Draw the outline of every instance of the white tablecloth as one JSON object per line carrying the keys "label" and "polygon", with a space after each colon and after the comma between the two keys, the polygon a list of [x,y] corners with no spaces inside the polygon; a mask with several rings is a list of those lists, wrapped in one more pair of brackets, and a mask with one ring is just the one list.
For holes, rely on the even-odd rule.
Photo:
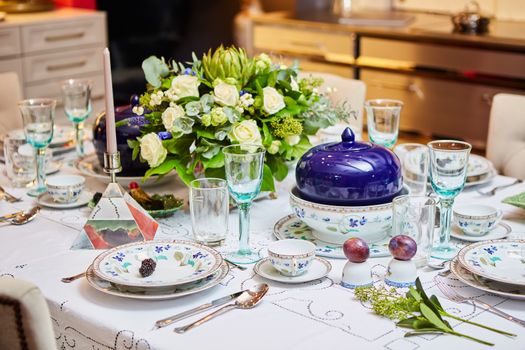
{"label": "white tablecloth", "polygon": [[[0,226],[0,275],[26,279],[38,285],[48,300],[60,349],[247,349],[333,349],[403,349],[487,349],[482,345],[450,335],[404,338],[405,329],[396,328],[394,322],[378,317],[354,299],[352,291],[343,288],[338,285],[345,260],[330,260],[333,268],[328,278],[300,285],[286,285],[264,280],[253,273],[251,268],[246,271],[232,270],[227,278],[218,286],[196,295],[165,301],[141,301],[124,299],[104,294],[91,288],[83,278],[70,284],[61,283],[60,278],[78,273],[87,267],[99,252],[91,250],[69,250],[90,210],[85,208],[68,210],[45,210],[32,222],[22,226]],[[152,331],[154,321],[261,282],[268,282],[272,288],[261,304],[252,310],[234,310],[183,335],[175,334],[170,327]],[[444,305],[450,312],[475,321],[519,334],[517,338],[511,338],[453,321],[452,325],[461,332],[494,342],[498,349],[525,349],[525,328],[521,327],[468,304],[455,304],[442,298]],[[287,192],[293,182],[292,177],[279,186],[279,199],[256,202],[252,210],[252,242],[261,248],[272,239],[271,232],[276,221],[290,212]],[[500,191],[493,197],[482,197],[472,190],[467,190],[458,197],[457,203],[486,203],[503,209],[505,221],[513,228],[512,236],[525,237],[525,211],[501,203],[501,198],[525,190],[525,184]],[[488,295],[461,284],[450,277],[447,282],[460,289],[462,294],[475,295],[517,317],[525,319],[525,303]],[[161,220],[162,230],[158,238],[192,238],[188,212],[179,212],[172,218]],[[0,214],[34,205],[33,199],[26,196],[24,190],[10,188],[6,178],[2,175],[0,182],[9,191],[24,197],[24,202],[16,205],[0,202]],[[442,297],[433,280],[436,272],[426,268],[418,272],[428,292]],[[376,258],[373,270],[378,280],[384,274],[389,258]],[[179,195],[187,192],[180,183],[169,183],[151,191],[176,191]],[[237,211],[232,211],[230,220],[232,237],[237,230]],[[106,186],[88,178],[88,189],[101,191]],[[513,179],[498,176],[489,186],[506,183]],[[68,166],[62,172],[75,172],[75,168]]]}

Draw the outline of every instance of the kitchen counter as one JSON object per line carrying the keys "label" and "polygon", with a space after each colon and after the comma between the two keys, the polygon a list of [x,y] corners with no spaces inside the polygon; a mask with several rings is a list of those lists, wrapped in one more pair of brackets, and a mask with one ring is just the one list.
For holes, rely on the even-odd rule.
{"label": "kitchen counter", "polygon": [[255,24],[278,25],[292,25],[297,28],[314,29],[338,32],[346,32],[369,37],[396,39],[415,42],[422,41],[428,43],[487,49],[511,52],[525,53],[525,22],[518,22],[491,20],[489,33],[482,35],[473,35],[453,33],[453,26],[449,15],[414,14],[414,20],[406,26],[402,27],[382,26],[384,27],[357,25],[339,24],[336,18],[327,14],[319,13],[306,14],[297,16],[293,13],[283,12],[274,12],[257,15],[252,18]]}

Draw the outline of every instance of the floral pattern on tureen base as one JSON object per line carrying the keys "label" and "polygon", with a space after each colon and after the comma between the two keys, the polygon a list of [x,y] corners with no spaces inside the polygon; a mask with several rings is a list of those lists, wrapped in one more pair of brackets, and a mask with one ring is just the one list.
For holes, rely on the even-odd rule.
{"label": "floral pattern on tureen base", "polygon": [[[110,282],[122,285],[140,287],[157,287],[172,286],[192,282],[206,277],[216,272],[223,262],[221,255],[216,251],[208,247],[189,241],[166,240],[162,241],[150,241],[133,243],[116,247],[103,253],[96,258],[93,263],[94,272],[98,277]],[[142,261],[148,257],[156,261],[156,268],[152,275],[143,278],[139,272]]]}
{"label": "floral pattern on tureen base", "polygon": [[[302,239],[310,241],[316,245],[316,255],[331,258],[335,258],[346,259],[341,245],[333,244],[317,239],[313,233],[313,230],[293,214],[291,214],[279,220],[274,227],[274,236],[278,239]],[[389,236],[378,242],[369,244],[370,252],[370,257],[382,257],[391,255],[389,254],[388,245],[390,237]]]}
{"label": "floral pattern on tureen base", "polygon": [[462,265],[471,272],[477,275],[496,281],[518,285],[525,286],[525,240],[492,240],[469,245],[462,249],[458,255],[458,259]]}

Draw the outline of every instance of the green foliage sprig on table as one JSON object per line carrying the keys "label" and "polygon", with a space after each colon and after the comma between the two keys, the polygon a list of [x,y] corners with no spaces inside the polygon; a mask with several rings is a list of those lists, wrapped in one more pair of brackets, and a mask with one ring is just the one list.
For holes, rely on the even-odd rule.
{"label": "green foliage sprig on table", "polygon": [[501,334],[509,336],[515,336],[517,335],[496,329],[452,315],[445,311],[438,299],[435,295],[428,297],[422,286],[419,277],[416,281],[416,287],[410,287],[409,291],[404,295],[398,293],[395,288],[387,289],[384,287],[369,287],[357,288],[355,291],[355,298],[362,302],[369,303],[376,314],[397,321],[397,326],[412,329],[412,331],[405,333],[405,337],[415,336],[423,334],[440,334],[445,333],[469,339],[485,345],[493,346],[494,344],[462,333],[456,332],[450,324],[442,317],[447,317],[492,331]]}
{"label": "green foliage sprig on table", "polygon": [[148,84],[147,89],[140,97],[140,106],[134,107],[134,112],[147,118],[141,127],[141,136],[136,140],[129,140],[128,144],[134,150],[133,155],[148,163],[150,167],[145,176],[163,175],[175,169],[183,181],[188,183],[198,174],[214,177],[224,177],[224,156],[220,148],[235,143],[248,143],[264,145],[266,151],[262,190],[274,191],[274,179],[282,181],[289,171],[286,162],[296,160],[311,147],[308,136],[316,134],[319,129],[328,127],[348,118],[350,114],[346,104],[332,105],[328,96],[319,90],[323,80],[312,77],[297,79],[298,66],[288,67],[276,64],[264,53],[251,59],[244,50],[233,47],[225,48],[221,46],[214,51],[210,51],[200,59],[193,55],[193,61],[187,63],[167,62],[162,58],[152,56],[143,61],[142,67]]}

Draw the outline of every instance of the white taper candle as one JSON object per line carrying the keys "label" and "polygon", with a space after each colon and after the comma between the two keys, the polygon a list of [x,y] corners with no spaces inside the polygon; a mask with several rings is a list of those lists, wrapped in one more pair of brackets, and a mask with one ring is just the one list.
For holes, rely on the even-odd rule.
{"label": "white taper candle", "polygon": [[107,153],[112,154],[117,153],[116,130],[115,126],[115,122],[114,103],[113,98],[112,77],[111,72],[110,53],[107,47],[103,52],[104,79],[105,87],[105,104],[106,134],[106,140],[107,138],[106,149]]}

